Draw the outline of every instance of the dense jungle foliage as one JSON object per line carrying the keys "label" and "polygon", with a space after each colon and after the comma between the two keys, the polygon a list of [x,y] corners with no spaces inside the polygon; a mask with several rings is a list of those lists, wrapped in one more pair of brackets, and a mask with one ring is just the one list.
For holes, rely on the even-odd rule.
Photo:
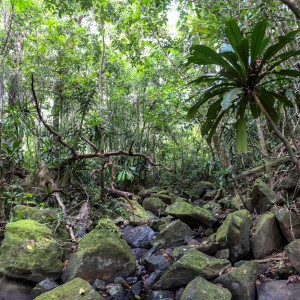
{"label": "dense jungle foliage", "polygon": [[[1,212],[3,220],[9,218],[14,204],[53,205],[53,194],[60,193],[64,203],[76,203],[100,193],[104,200],[108,191],[124,197],[121,191],[131,191],[136,185],[172,185],[180,188],[200,180],[213,180],[230,192],[247,186],[247,176],[237,184],[234,177],[246,170],[265,164],[264,176],[273,186],[286,169],[284,163],[272,168],[274,159],[289,156],[294,168],[298,160],[299,146],[299,46],[299,8],[296,1],[200,1],[196,1],[66,0],[2,0],[1,5],[0,50],[0,132]],[[19,179],[36,172],[43,160],[53,177],[42,186],[37,184],[35,192],[24,187]],[[220,48],[226,38],[231,41],[232,51],[220,53]],[[154,162],[162,164],[167,167],[156,167]]]}

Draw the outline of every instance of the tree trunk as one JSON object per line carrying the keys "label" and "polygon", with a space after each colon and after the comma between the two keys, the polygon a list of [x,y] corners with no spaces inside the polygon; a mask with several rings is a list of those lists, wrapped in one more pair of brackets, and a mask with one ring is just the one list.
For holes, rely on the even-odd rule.
{"label": "tree trunk", "polygon": [[286,147],[288,153],[290,157],[292,162],[297,166],[299,174],[300,172],[300,163],[297,158],[289,142],[285,137],[278,129],[275,124],[272,120],[269,114],[265,109],[260,100],[257,96],[255,92],[252,92],[252,94],[255,100],[261,111],[264,115],[267,121],[270,125],[276,135],[283,143]]}
{"label": "tree trunk", "polygon": [[289,8],[294,14],[298,21],[299,19],[300,21],[300,1],[298,0],[280,0],[282,3],[286,4]]}
{"label": "tree trunk", "polygon": [[265,137],[263,131],[260,117],[259,116],[256,120],[257,129],[260,143],[261,148],[261,152],[263,156],[263,159],[265,163],[267,176],[268,176],[268,184],[272,187],[273,187],[274,181],[272,170],[268,156],[268,152],[266,146]]}

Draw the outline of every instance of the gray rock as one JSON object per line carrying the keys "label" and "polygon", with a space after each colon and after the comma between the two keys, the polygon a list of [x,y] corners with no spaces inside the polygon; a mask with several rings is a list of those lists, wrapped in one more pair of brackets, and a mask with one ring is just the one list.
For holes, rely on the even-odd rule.
{"label": "gray rock", "polygon": [[145,267],[148,272],[154,272],[155,270],[164,271],[171,265],[172,261],[168,259],[163,255],[154,255],[147,258],[145,258],[144,265],[145,263]]}
{"label": "gray rock", "polygon": [[0,299],[7,300],[30,300],[32,299],[31,292],[35,284],[31,282],[29,282],[22,280],[17,280],[10,278],[4,277],[0,279]]}
{"label": "gray rock", "polygon": [[149,197],[150,198],[145,198],[143,201],[143,205],[144,209],[150,211],[157,216],[160,216],[164,214],[165,210],[167,205],[160,199],[159,198],[155,198]]}
{"label": "gray rock", "polygon": [[218,250],[219,248],[219,243],[217,242],[205,242],[196,247],[197,250],[204,253],[208,255],[214,256]]}
{"label": "gray rock", "polygon": [[136,263],[135,258],[130,248],[126,242],[118,237],[116,234],[105,229],[100,229],[102,230],[95,229],[79,240],[78,246],[78,251],[71,256],[67,267],[62,276],[63,283],[78,277],[83,278],[92,282],[98,279],[104,280],[108,282],[112,281],[116,277],[120,276],[123,277],[130,276],[135,270]]}
{"label": "gray rock", "polygon": [[216,218],[207,210],[193,205],[187,202],[182,200],[180,202],[177,198],[176,202],[168,206],[166,210],[166,213],[175,217],[192,226],[199,226],[199,224],[203,224],[209,227],[210,227],[216,222]]}
{"label": "gray rock", "polygon": [[256,179],[255,183],[251,192],[250,196],[252,200],[252,207],[256,209],[256,211],[260,214],[267,212],[274,205],[278,202],[281,202],[281,198],[266,184],[260,179]]}
{"label": "gray rock", "polygon": [[157,282],[162,275],[163,273],[162,271],[156,270],[155,272],[151,273],[151,275],[144,280],[145,284],[144,285],[145,289],[149,291],[150,290],[152,290],[153,284],[154,286],[155,282]]}
{"label": "gray rock", "polygon": [[299,271],[300,273],[300,239],[298,239],[288,244],[285,248],[285,250],[290,261],[292,265],[298,273]]}
{"label": "gray rock", "polygon": [[135,227],[127,226],[123,231],[122,237],[131,247],[138,248],[144,248],[148,249],[151,248],[151,240],[155,237],[155,233],[147,224]]}
{"label": "gray rock", "polygon": [[295,212],[286,208],[282,208],[274,207],[271,211],[275,214],[281,230],[286,239],[290,242],[296,239],[300,239],[300,220],[297,216]]}
{"label": "gray rock", "polygon": [[226,289],[222,287],[216,285],[208,281],[201,277],[197,277],[191,281],[186,287],[183,293],[180,298],[180,300],[230,300],[231,298],[231,293]]}
{"label": "gray rock", "polygon": [[93,285],[93,287],[97,292],[101,291],[105,291],[106,287],[106,285],[105,281],[98,279],[96,279]]}
{"label": "gray rock", "polygon": [[278,250],[282,247],[283,243],[283,237],[277,225],[276,219],[273,213],[269,212],[261,216],[259,216],[256,222],[256,230],[251,240],[251,247],[254,257],[258,259],[262,258]]}
{"label": "gray rock", "polygon": [[172,245],[179,242],[183,242],[184,241],[186,237],[192,237],[196,234],[192,231],[188,225],[184,223],[179,220],[175,220],[177,221],[174,221],[168,225],[161,231],[158,234],[152,242],[152,245],[156,247],[164,247]]}
{"label": "gray rock", "polygon": [[148,296],[147,299],[148,300],[173,300],[174,298],[174,292],[166,290],[157,290],[155,291],[151,291]]}
{"label": "gray rock", "polygon": [[221,248],[230,249],[230,259],[233,263],[244,258],[248,257],[250,253],[250,232],[252,225],[252,219],[250,214],[248,210],[242,210],[232,213],[228,214],[223,224],[218,230],[216,234],[216,241],[219,242]]}
{"label": "gray rock", "polygon": [[135,298],[129,291],[123,288],[121,284],[109,284],[107,287],[106,292],[110,294],[113,298],[115,300],[134,300]]}
{"label": "gray rock", "polygon": [[287,177],[286,177],[276,185],[280,188],[288,189],[287,190],[296,188],[297,184],[300,179],[300,176],[298,170],[294,170],[294,172],[289,173]]}
{"label": "gray rock", "polygon": [[71,281],[65,284],[59,286],[47,292],[40,295],[36,298],[33,300],[47,300],[51,299],[62,300],[68,299],[77,300],[104,300],[104,298],[94,290],[90,284],[86,281],[80,278],[76,278]]}
{"label": "gray rock", "polygon": [[143,199],[147,197],[151,196],[152,192],[153,193],[152,191],[147,189],[145,189],[141,190],[138,194],[138,196],[139,196]]}
{"label": "gray rock", "polygon": [[201,276],[206,279],[213,279],[217,277],[220,272],[229,267],[231,267],[231,263],[227,260],[220,260],[209,256],[196,250],[189,252],[182,257],[168,268],[161,278],[153,287],[153,289],[169,289],[179,287],[187,284],[197,276]]}
{"label": "gray rock", "polygon": [[300,290],[300,283],[291,283],[287,284],[285,280],[275,280],[277,281],[272,281],[264,283],[257,285],[258,299],[259,300],[299,300]]}
{"label": "gray rock", "polygon": [[143,282],[141,281],[139,281],[137,282],[131,286],[131,292],[135,295],[140,295],[142,291],[143,287]]}
{"label": "gray rock", "polygon": [[57,287],[58,287],[58,285],[57,283],[52,281],[48,279],[46,279],[36,285],[33,289],[31,294],[33,298],[34,298],[45,292],[49,291]]}
{"label": "gray rock", "polygon": [[259,264],[255,261],[249,261],[241,266],[233,269],[227,273],[215,279],[214,283],[219,283],[230,291],[232,295],[232,300],[241,300],[239,299],[248,300],[255,300],[256,293],[256,289],[255,285],[256,283],[256,279],[258,272]]}
{"label": "gray rock", "polygon": [[131,249],[133,254],[134,254],[136,260],[139,261],[143,260],[144,256],[147,252],[147,249],[143,248],[134,248],[132,249]]}

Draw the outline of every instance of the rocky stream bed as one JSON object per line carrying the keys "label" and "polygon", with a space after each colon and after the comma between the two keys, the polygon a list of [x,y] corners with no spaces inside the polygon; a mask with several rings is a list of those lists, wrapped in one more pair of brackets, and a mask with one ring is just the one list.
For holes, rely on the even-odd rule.
{"label": "rocky stream bed", "polygon": [[138,299],[161,300],[239,299],[280,300],[300,300],[300,234],[299,201],[291,206],[284,206],[281,199],[260,178],[255,182],[250,196],[242,201],[237,198],[230,199],[230,206],[210,182],[201,182],[191,191],[177,193],[169,189],[154,188],[141,190],[132,200],[135,210],[133,215],[129,205],[124,204],[128,214],[114,220],[100,219],[96,226],[91,224],[89,232],[79,239],[78,245],[70,242],[66,230],[55,223],[57,211],[24,206],[14,207],[15,222],[7,223],[0,249],[0,300],[24,300],[77,299],[92,300],[103,299],[130,300]]}

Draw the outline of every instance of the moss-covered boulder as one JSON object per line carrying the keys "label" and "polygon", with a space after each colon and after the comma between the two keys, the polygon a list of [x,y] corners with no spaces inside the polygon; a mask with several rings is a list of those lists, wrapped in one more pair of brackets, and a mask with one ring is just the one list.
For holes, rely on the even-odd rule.
{"label": "moss-covered boulder", "polygon": [[147,212],[137,201],[133,200],[131,200],[132,205],[133,203],[134,209],[133,211],[132,208],[128,203],[124,203],[124,207],[126,211],[126,212],[123,218],[128,220],[130,225],[135,226],[136,226],[147,223],[157,217],[151,213]]}
{"label": "moss-covered boulder", "polygon": [[285,248],[285,250],[290,261],[292,266],[294,267],[297,272],[300,272],[300,239],[298,239],[288,244]]}
{"label": "moss-covered boulder", "polygon": [[252,225],[252,219],[250,214],[248,210],[242,210],[232,213],[228,214],[224,222],[217,232],[216,237],[216,241],[219,242],[221,248],[226,248],[230,249],[230,261],[235,262],[248,257],[250,252],[250,232]]}
{"label": "moss-covered boulder", "polygon": [[171,195],[165,193],[161,193],[164,192],[163,190],[162,192],[153,194],[152,197],[156,197],[160,199],[166,204],[168,205],[174,202],[175,201],[175,197]]}
{"label": "moss-covered boulder", "polygon": [[165,216],[167,217],[163,217],[157,220],[152,221],[150,226],[151,226],[152,229],[156,231],[161,231],[168,225],[173,221],[173,217],[171,216]]}
{"label": "moss-covered boulder", "polygon": [[210,282],[199,276],[200,277],[197,277],[188,284],[180,298],[180,300],[230,300],[231,298],[231,293],[226,289],[222,287],[216,285]]}
{"label": "moss-covered boulder", "polygon": [[256,209],[256,211],[260,214],[262,214],[268,211],[273,206],[277,203],[281,202],[281,198],[265,183],[260,179],[256,179],[255,183],[252,190],[250,194],[251,200],[252,198],[252,207]]}
{"label": "moss-covered boulder", "polygon": [[258,262],[254,261],[250,261],[245,263],[241,266],[237,268],[233,268],[232,270],[225,274],[215,279],[214,283],[222,284],[222,286],[226,288],[231,292],[232,296],[232,300],[238,300],[242,299],[247,300],[255,300],[256,292],[256,288],[255,286],[257,278],[259,267]]}
{"label": "moss-covered boulder", "polygon": [[5,237],[0,248],[0,272],[8,276],[15,278],[21,278],[37,282],[39,282],[47,278],[54,280],[58,278],[61,272],[62,264],[61,260],[63,252],[58,243],[54,240],[50,229],[44,225],[32,220],[21,220],[19,221],[7,224],[6,228]]}
{"label": "moss-covered boulder", "polygon": [[256,230],[251,240],[251,247],[254,257],[258,259],[262,258],[276,251],[281,248],[283,241],[283,237],[278,227],[274,213],[269,212],[259,217],[258,218],[255,223]]}
{"label": "moss-covered boulder", "polygon": [[203,224],[209,227],[211,227],[216,221],[216,219],[209,211],[199,207],[194,206],[187,202],[178,200],[166,208],[166,213],[175,217],[192,226],[198,226],[199,224]]}
{"label": "moss-covered boulder", "polygon": [[170,289],[179,287],[187,284],[196,277],[200,276],[206,279],[213,279],[217,277],[220,272],[229,267],[231,267],[231,263],[225,259],[217,259],[213,257],[207,255],[196,250],[189,252],[183,256],[172,265],[170,266],[157,283],[156,282],[152,289]]}
{"label": "moss-covered boulder", "polygon": [[33,220],[45,225],[50,228],[56,240],[60,240],[65,241],[70,238],[69,234],[65,227],[64,221],[62,217],[58,211],[53,209],[48,208],[44,208],[32,207],[24,205],[18,205],[12,208],[14,220],[17,220],[18,217],[21,217],[23,219],[28,219]]}
{"label": "moss-covered boulder", "polygon": [[164,229],[160,231],[151,244],[156,247],[165,247],[173,245],[179,242],[183,242],[186,239],[193,237],[195,234],[195,232],[191,230],[189,226],[179,220],[176,220],[171,223],[164,228]]}
{"label": "moss-covered boulder", "polygon": [[64,300],[68,299],[77,300],[102,300],[106,299],[96,292],[88,282],[80,278],[75,278],[73,280],[47,292],[40,295],[33,300],[48,300],[52,299],[57,300]]}
{"label": "moss-covered boulder", "polygon": [[299,239],[300,237],[300,219],[295,212],[286,208],[273,207],[271,211],[275,214],[281,230],[285,238],[290,242],[294,240],[295,239]]}
{"label": "moss-covered boulder", "polygon": [[139,196],[143,199],[147,197],[152,196],[150,195],[154,192],[152,190],[148,189],[144,189],[142,190],[138,193],[138,197]]}
{"label": "moss-covered boulder", "polygon": [[105,229],[112,232],[116,234],[117,234],[120,238],[122,234],[119,228],[111,219],[105,218],[101,218],[98,223],[96,227],[96,229]]}
{"label": "moss-covered boulder", "polygon": [[152,197],[148,197],[143,200],[143,205],[144,209],[150,211],[156,215],[157,216],[163,215],[167,206],[161,199]]}
{"label": "moss-covered boulder", "polygon": [[126,242],[120,238],[114,233],[108,230],[104,229],[99,230],[95,229],[79,240],[78,251],[71,256],[69,260],[68,265],[62,276],[63,283],[69,281],[77,277],[93,282],[96,278],[103,280],[110,281],[119,276],[127,276],[134,272],[135,268],[135,259],[130,248]]}

